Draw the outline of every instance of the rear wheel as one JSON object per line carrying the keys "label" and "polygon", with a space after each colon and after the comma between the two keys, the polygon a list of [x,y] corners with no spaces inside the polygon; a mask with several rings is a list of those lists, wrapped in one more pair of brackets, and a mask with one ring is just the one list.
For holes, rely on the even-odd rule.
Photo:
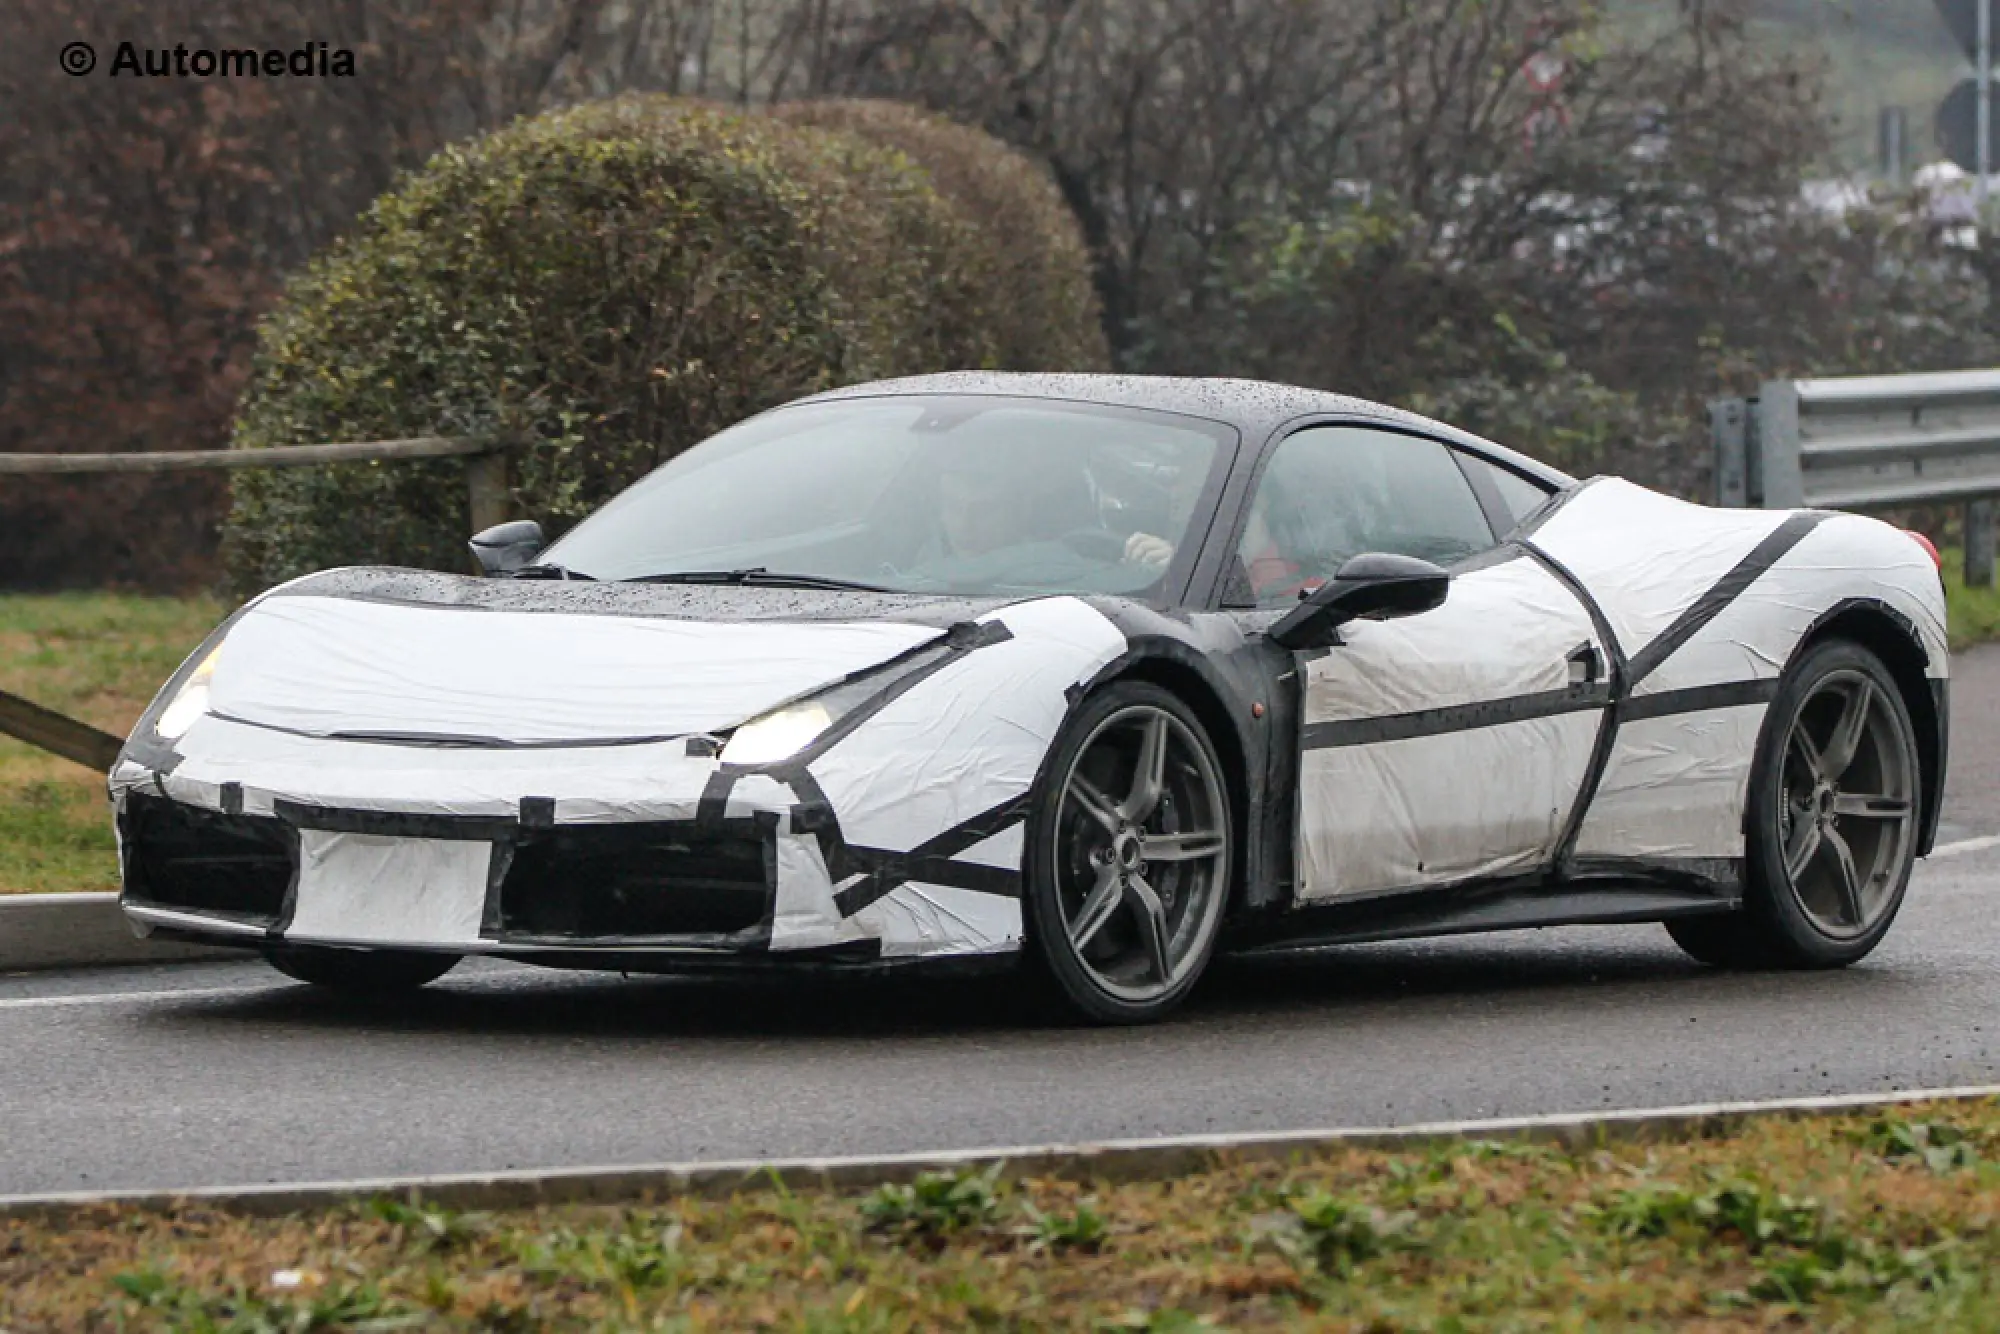
{"label": "rear wheel", "polygon": [[1215,748],[1199,720],[1175,695],[1149,683],[1114,683],[1085,702],[1057,744],[1036,803],[1026,850],[1026,908],[1031,960],[1068,1014],[1101,1023],[1141,1023],[1161,1018],[1184,999],[1210,961],[1228,900],[1231,859],[1230,805]]}
{"label": "rear wheel", "polygon": [[1719,966],[1800,968],[1841,967],[1865,957],[1886,934],[1904,898],[1915,857],[1922,782],[1911,719],[1894,682],[1875,655],[1847,640],[1830,640],[1812,647],[1787,674],[1774,701],[1752,772],[1748,806],[1745,903],[1741,912],[1667,923],[1674,940],[1696,959]]}
{"label": "rear wheel", "polygon": [[461,960],[459,955],[426,952],[313,946],[280,946],[267,951],[266,958],[274,968],[295,980],[355,995],[387,995],[416,990],[446,974]]}

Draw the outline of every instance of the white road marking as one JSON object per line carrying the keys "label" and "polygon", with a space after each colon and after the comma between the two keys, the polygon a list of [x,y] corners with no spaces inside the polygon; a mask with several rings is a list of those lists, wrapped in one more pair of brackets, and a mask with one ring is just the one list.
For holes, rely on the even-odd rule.
{"label": "white road marking", "polygon": [[1936,846],[1929,855],[1930,859],[1964,855],[1993,848],[2000,847],[2000,835],[1988,835],[1961,840]]}
{"label": "white road marking", "polygon": [[17,998],[0,998],[0,1010],[117,1004],[162,999],[177,1000],[274,993],[288,988],[280,986],[234,986],[185,989],[181,990],[159,989],[119,993],[94,993]]}

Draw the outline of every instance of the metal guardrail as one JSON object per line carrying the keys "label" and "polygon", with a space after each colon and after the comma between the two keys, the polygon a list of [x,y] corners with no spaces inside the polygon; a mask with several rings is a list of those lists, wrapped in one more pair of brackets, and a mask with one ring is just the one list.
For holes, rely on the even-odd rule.
{"label": "metal guardrail", "polygon": [[1985,586],[1994,583],[1994,500],[2000,497],[2000,369],[1889,376],[1771,381],[1753,399],[1720,399],[1711,404],[1711,428],[1716,450],[1716,499],[1720,505],[1780,508],[1803,507],[1862,510],[1904,506],[1966,504],[1965,582]]}
{"label": "metal guardrail", "polygon": [[[462,457],[467,460],[466,481],[470,530],[476,532],[507,520],[507,453],[514,442],[479,438],[425,437],[387,441],[349,442],[254,449],[102,454],[0,454],[0,475],[149,474],[195,470],[317,466],[329,464]],[[0,733],[101,772],[109,768],[121,744],[120,739],[20,698],[0,691]]]}

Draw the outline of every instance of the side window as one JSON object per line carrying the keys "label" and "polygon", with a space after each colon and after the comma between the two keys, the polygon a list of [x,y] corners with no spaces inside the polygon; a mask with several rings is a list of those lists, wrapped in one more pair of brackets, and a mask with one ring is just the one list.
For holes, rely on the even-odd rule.
{"label": "side window", "polygon": [[1512,523],[1517,524],[1554,494],[1550,489],[1515,472],[1477,457],[1468,454],[1463,457],[1467,467],[1488,481]]}
{"label": "side window", "polygon": [[1446,447],[1432,440],[1362,427],[1334,426],[1305,429],[1279,442],[1257,482],[1239,546],[1240,563],[1224,600],[1233,605],[1283,606],[1295,600],[1301,587],[1331,578],[1344,561],[1365,551],[1405,554],[1448,566],[1493,546],[1495,538],[1469,483]]}

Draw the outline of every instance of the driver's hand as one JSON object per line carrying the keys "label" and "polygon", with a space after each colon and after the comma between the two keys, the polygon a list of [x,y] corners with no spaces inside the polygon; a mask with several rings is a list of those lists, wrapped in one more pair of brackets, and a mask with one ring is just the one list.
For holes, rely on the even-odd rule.
{"label": "driver's hand", "polygon": [[1135,532],[1129,536],[1125,543],[1124,558],[1126,562],[1145,566],[1164,567],[1169,563],[1174,553],[1174,546],[1164,538],[1143,532]]}

